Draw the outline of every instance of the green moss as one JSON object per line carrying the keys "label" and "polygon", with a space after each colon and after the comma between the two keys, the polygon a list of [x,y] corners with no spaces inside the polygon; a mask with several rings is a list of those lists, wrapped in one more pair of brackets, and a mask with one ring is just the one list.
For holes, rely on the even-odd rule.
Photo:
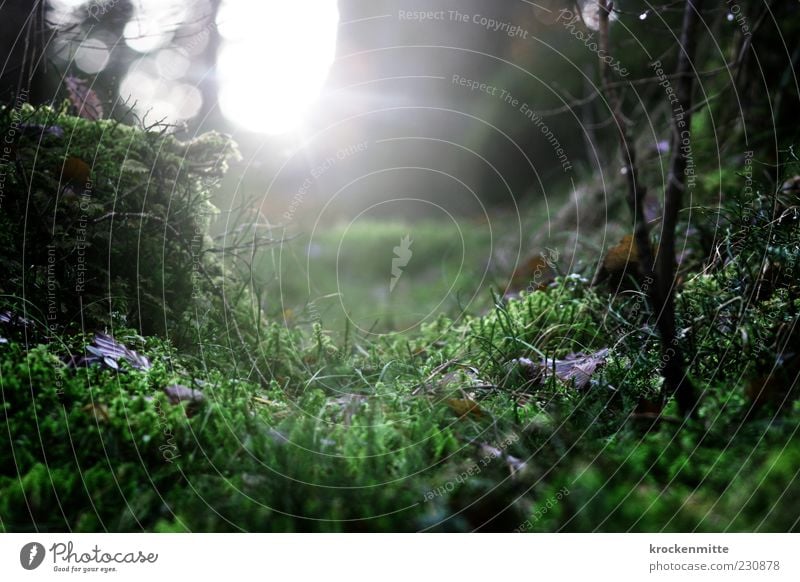
{"label": "green moss", "polygon": [[17,309],[46,325],[59,329],[96,328],[113,323],[138,327],[143,333],[180,335],[191,307],[210,301],[215,281],[223,271],[207,251],[211,243],[206,230],[216,211],[210,201],[231,156],[237,155],[229,140],[218,134],[206,134],[186,143],[155,129],[139,129],[110,120],[90,121],[45,107],[25,106],[18,110],[0,109],[0,132],[14,137],[13,158],[5,167],[4,202],[0,216],[4,240],[2,293],[18,298]]}

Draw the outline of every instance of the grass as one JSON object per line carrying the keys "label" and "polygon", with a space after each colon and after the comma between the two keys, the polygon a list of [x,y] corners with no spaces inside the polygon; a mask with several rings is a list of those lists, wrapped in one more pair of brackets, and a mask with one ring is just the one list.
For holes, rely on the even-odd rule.
{"label": "grass", "polygon": [[[456,315],[465,311],[476,312],[488,307],[489,286],[498,282],[498,273],[490,269],[492,248],[492,234],[485,225],[468,223],[468,227],[428,220],[414,223],[383,221],[371,219],[344,226],[321,229],[290,240],[263,257],[255,270],[266,286],[265,303],[272,318],[285,318],[289,323],[319,321],[326,329],[343,332],[346,320],[353,328],[379,333],[416,330],[423,323],[434,319],[440,314]],[[394,248],[399,246],[403,237],[409,237],[411,256],[392,287],[392,261],[395,257]]]}

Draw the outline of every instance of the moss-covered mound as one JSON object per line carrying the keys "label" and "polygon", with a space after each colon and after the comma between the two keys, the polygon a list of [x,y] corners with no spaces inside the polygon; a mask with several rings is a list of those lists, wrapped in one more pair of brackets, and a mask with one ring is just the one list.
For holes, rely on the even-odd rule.
{"label": "moss-covered mound", "polygon": [[229,139],[213,132],[184,143],[162,130],[137,128],[109,120],[91,121],[46,107],[34,108],[26,106],[0,109],[0,133],[3,137],[0,219],[1,270],[0,293],[17,303],[16,310],[52,329],[93,329],[113,322],[138,328],[144,333],[172,334],[184,323],[190,306],[208,302],[221,268],[209,253],[208,222],[217,211],[209,201],[234,149]]}

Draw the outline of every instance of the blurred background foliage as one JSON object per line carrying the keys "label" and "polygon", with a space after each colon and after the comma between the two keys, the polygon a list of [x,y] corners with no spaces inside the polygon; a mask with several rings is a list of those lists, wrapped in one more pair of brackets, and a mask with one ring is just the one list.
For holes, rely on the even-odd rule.
{"label": "blurred background foliage", "polygon": [[[569,30],[559,10],[579,11],[575,2],[549,0],[536,7],[524,2],[444,1],[436,4],[382,0],[364,6],[357,2],[251,3],[239,0],[135,0],[54,0],[4,5],[4,53],[9,56],[0,84],[4,98],[12,100],[22,79],[30,77],[32,102],[56,103],[65,96],[64,74],[85,77],[107,107],[106,117],[171,122],[190,135],[210,128],[234,133],[244,152],[244,161],[228,180],[257,198],[268,217],[277,223],[308,173],[338,151],[368,141],[367,152],[326,171],[325,180],[315,180],[297,214],[312,217],[343,186],[358,176],[363,178],[336,199],[325,220],[348,217],[389,196],[419,194],[460,214],[480,213],[479,202],[513,208],[514,201],[541,201],[575,182],[619,165],[608,145],[616,140],[594,73],[596,55],[578,38],[597,38],[588,15]],[[798,32],[796,3],[756,3],[740,7],[713,6],[705,10],[700,55],[695,65],[708,107],[697,116],[696,139],[713,140],[717,161],[730,153],[772,145],[763,164],[777,163],[779,149],[797,137],[795,124],[787,123],[793,111],[792,67],[799,54],[784,42]],[[666,71],[673,69],[675,34],[682,10],[682,3],[667,3],[656,10],[647,2],[617,1],[612,29],[615,56],[630,74],[617,80],[652,78],[651,62],[661,60]],[[654,83],[637,83],[626,104],[631,116],[647,115],[637,139],[645,160],[643,176],[658,185],[670,112],[663,88]],[[561,142],[575,172],[564,173],[543,133],[500,94],[503,90],[538,113]],[[462,183],[423,171],[365,177],[371,170],[408,166],[434,169],[457,177]],[[474,16],[516,25],[521,31],[512,36],[472,21]],[[494,96],[453,83],[454,75],[498,88]],[[404,12],[440,10],[443,20],[417,21],[399,16]],[[431,207],[408,209],[411,215],[436,213]],[[454,11],[470,16],[466,23],[449,16]],[[287,51],[292,53],[292,66],[281,66]],[[743,35],[740,13],[753,34]],[[764,87],[772,89],[773,100],[763,100]]]}

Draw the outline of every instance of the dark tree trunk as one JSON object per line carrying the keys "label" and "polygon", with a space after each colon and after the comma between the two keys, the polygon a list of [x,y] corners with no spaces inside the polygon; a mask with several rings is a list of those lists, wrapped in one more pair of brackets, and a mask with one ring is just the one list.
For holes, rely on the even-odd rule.
{"label": "dark tree trunk", "polygon": [[676,94],[679,105],[673,113],[673,128],[671,142],[671,157],[664,197],[664,215],[662,233],[655,269],[662,302],[659,317],[659,329],[662,339],[662,352],[664,387],[667,392],[675,394],[681,412],[685,415],[692,414],[697,404],[696,390],[685,373],[683,357],[676,339],[674,294],[676,279],[675,237],[678,215],[682,206],[683,194],[687,187],[687,170],[692,160],[690,131],[692,112],[693,62],[696,46],[696,27],[703,0],[690,0],[685,5],[680,41],[680,50],[677,66]]}
{"label": "dark tree trunk", "polygon": [[45,0],[14,0],[3,3],[0,9],[0,99],[6,102],[19,98],[24,101],[39,103],[49,100],[44,74],[47,67],[45,52],[47,29],[44,22]]}

